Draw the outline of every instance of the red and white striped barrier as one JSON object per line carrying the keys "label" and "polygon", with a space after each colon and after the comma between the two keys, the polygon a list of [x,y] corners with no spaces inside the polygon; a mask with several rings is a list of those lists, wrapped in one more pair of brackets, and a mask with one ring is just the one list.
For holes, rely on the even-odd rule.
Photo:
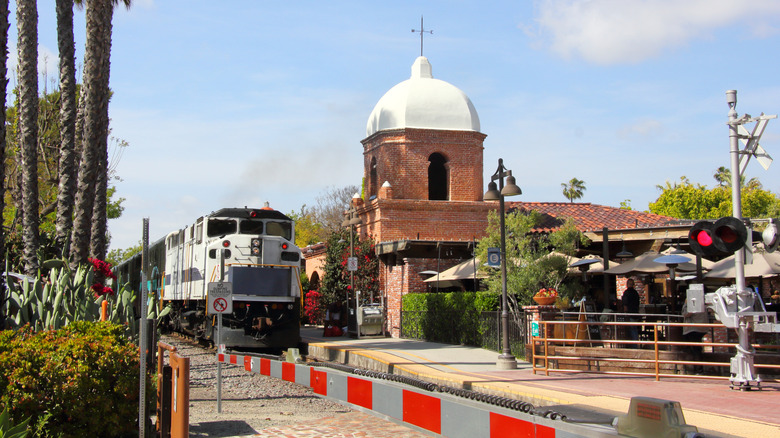
{"label": "red and white striped barrier", "polygon": [[332,368],[311,366],[257,357],[218,353],[217,361],[242,366],[245,370],[295,383],[311,388],[315,394],[349,404],[357,409],[375,413],[389,418],[407,426],[448,437],[459,438],[471,438],[479,436],[500,437],[531,437],[554,438],[617,436],[614,428],[606,426],[575,424],[528,414],[466,399],[449,394],[422,390],[395,382],[353,375]]}

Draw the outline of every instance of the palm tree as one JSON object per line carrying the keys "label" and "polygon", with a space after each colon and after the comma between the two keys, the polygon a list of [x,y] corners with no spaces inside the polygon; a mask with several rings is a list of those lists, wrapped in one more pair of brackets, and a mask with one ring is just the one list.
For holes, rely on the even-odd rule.
{"label": "palm tree", "polygon": [[[4,97],[7,91],[7,66],[8,50],[9,10],[9,0],[0,0],[0,91]],[[5,185],[5,159],[6,137],[6,114],[5,99],[0,102],[0,208],[0,212],[4,211]],[[0,227],[0,254],[4,254],[5,242],[5,238],[2,225]],[[5,324],[4,317],[0,316],[0,330],[5,330]],[[0,303],[3,303],[5,299],[4,291],[0,289]],[[0,304],[0,310],[4,306]]]}
{"label": "palm tree", "polygon": [[582,198],[583,194],[586,189],[585,182],[576,178],[572,178],[568,183],[561,183],[563,194],[572,204],[574,200]]}
{"label": "palm tree", "polygon": [[82,92],[85,93],[83,146],[79,168],[74,217],[70,263],[76,265],[85,262],[90,250],[94,257],[104,259],[106,250],[106,225],[105,204],[107,185],[107,177],[98,174],[107,172],[107,143],[109,119],[108,115],[110,60],[113,6],[122,3],[129,8],[131,0],[88,0],[86,10],[87,32],[83,88]]}
{"label": "palm tree", "polygon": [[37,170],[38,162],[37,146],[38,90],[37,51],[38,40],[37,35],[37,6],[35,0],[17,0],[18,55],[19,105],[19,142],[21,146],[22,202],[22,232],[24,271],[27,275],[36,276],[39,265],[37,257],[39,241],[38,180]]}
{"label": "palm tree", "polygon": [[[732,185],[732,177],[731,170],[723,166],[718,168],[713,176],[717,182],[719,187],[723,187],[730,188]],[[758,179],[754,177],[746,181],[745,175],[740,175],[740,185],[742,188],[755,189],[759,189],[763,186]]]}
{"label": "palm tree", "polygon": [[56,233],[56,244],[58,249],[63,255],[67,255],[69,251],[67,244],[72,226],[73,203],[75,198],[76,180],[76,118],[77,112],[76,89],[75,44],[73,26],[73,14],[74,0],[56,0],[58,46],[59,52],[60,82],[60,136],[59,181],[57,202]]}
{"label": "palm tree", "polygon": [[731,171],[725,167],[721,165],[716,171],[714,175],[713,175],[716,181],[718,186],[723,187],[731,187]]}

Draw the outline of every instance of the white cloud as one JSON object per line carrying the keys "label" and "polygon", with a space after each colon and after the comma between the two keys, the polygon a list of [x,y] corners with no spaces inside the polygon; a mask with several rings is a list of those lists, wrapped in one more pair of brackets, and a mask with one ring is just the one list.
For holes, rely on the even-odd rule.
{"label": "white cloud", "polygon": [[626,139],[630,138],[632,139],[658,136],[664,127],[660,121],[653,119],[640,119],[629,125],[625,126],[618,130],[618,133],[621,138]]}
{"label": "white cloud", "polygon": [[749,28],[753,37],[767,36],[776,32],[775,27],[763,21],[780,16],[780,2],[772,0],[752,0],[748,8],[744,3],[728,0],[539,0],[536,9],[536,25],[531,27],[521,25],[531,37],[536,39],[535,43],[549,49],[563,58],[580,57],[591,63],[604,65],[626,63],[637,63],[656,56],[663,51],[684,45],[693,40],[707,38],[716,30],[723,27],[740,24]]}

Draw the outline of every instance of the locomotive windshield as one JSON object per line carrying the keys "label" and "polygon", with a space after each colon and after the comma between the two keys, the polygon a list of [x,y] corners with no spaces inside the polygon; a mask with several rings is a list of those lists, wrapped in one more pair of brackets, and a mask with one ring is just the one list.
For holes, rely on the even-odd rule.
{"label": "locomotive windshield", "polygon": [[237,227],[236,221],[232,219],[209,219],[208,224],[207,233],[209,237],[222,236],[228,234],[232,234],[236,233]]}
{"label": "locomotive windshield", "polygon": [[284,222],[268,221],[267,226],[266,233],[269,235],[278,236],[282,237],[288,240],[292,240],[292,222]]}
{"label": "locomotive windshield", "polygon": [[211,237],[215,237],[238,233],[242,234],[278,236],[291,241],[293,237],[293,223],[290,221],[273,221],[254,219],[219,219],[213,218],[208,220],[207,236]]}
{"label": "locomotive windshield", "polygon": [[240,234],[249,234],[258,235],[263,234],[264,225],[262,221],[258,220],[242,220],[240,223]]}

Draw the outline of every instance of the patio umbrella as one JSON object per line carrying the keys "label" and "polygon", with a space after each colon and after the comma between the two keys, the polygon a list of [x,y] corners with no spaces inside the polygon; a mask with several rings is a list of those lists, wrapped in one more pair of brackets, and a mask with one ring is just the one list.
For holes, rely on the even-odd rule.
{"label": "patio umbrella", "polygon": [[[780,254],[753,251],[753,264],[745,264],[744,270],[745,272],[745,277],[766,277],[780,275]],[[704,276],[708,278],[735,278],[735,255],[732,255],[714,264],[711,270]]]}
{"label": "patio umbrella", "polygon": [[[623,275],[631,273],[669,273],[669,268],[666,264],[655,262],[654,260],[662,256],[656,251],[648,251],[638,256],[631,260],[627,261],[616,267],[608,269],[605,273],[612,274]],[[695,271],[696,267],[695,263],[688,262],[678,264],[676,269],[682,271]]]}
{"label": "patio umbrella", "polygon": [[[660,253],[660,255],[670,255],[672,254],[684,256],[689,258],[691,263],[695,265],[696,255],[671,247],[670,247]],[[704,258],[701,258],[701,264],[703,269],[708,270],[716,263]]]}
{"label": "patio umbrella", "polygon": [[[603,260],[601,257],[594,255],[587,255],[569,265],[570,269],[567,271],[570,273],[576,273],[580,272],[580,267],[584,265],[588,265],[587,273],[594,274],[599,274],[604,272],[604,267]],[[618,263],[610,261],[610,269],[621,266]]]}
{"label": "patio umbrella", "polygon": [[456,265],[444,271],[425,280],[426,283],[438,283],[438,287],[448,287],[458,285],[461,280],[471,280],[475,279],[475,268],[476,270],[476,279],[482,279],[487,278],[487,275],[478,271],[479,267],[481,263],[478,258],[471,258]]}

